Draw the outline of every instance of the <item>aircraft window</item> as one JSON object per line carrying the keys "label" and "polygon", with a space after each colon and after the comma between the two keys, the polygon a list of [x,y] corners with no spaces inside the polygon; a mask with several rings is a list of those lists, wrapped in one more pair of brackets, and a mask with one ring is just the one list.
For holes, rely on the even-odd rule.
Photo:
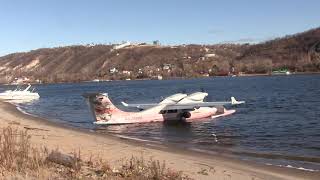
{"label": "aircraft window", "polygon": [[176,108],[175,110],[168,110],[167,113],[177,113],[177,112]]}
{"label": "aircraft window", "polygon": [[175,109],[176,110],[161,110],[160,113],[161,114],[173,113],[177,113],[179,111]]}

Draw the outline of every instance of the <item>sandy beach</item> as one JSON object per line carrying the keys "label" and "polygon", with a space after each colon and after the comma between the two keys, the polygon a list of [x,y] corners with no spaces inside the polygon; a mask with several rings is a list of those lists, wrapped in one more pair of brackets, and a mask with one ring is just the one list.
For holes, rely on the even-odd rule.
{"label": "sandy beach", "polygon": [[193,152],[165,146],[160,144],[151,143],[146,141],[138,141],[126,139],[109,135],[103,135],[92,132],[62,126],[48,121],[44,119],[31,116],[24,114],[17,110],[14,105],[0,101],[0,128],[4,128],[8,126],[15,128],[27,130],[31,137],[32,144],[42,147],[46,147],[53,150],[58,149],[64,153],[69,154],[80,151],[82,159],[95,158],[102,158],[106,160],[111,164],[115,166],[120,165],[122,161],[133,156],[140,157],[142,156],[147,159],[151,158],[160,161],[165,161],[167,166],[178,171],[182,171],[190,177],[196,179],[235,179],[239,180],[246,179],[254,180],[263,179],[319,179],[320,173],[286,168],[263,165],[231,158],[218,154],[216,156]]}

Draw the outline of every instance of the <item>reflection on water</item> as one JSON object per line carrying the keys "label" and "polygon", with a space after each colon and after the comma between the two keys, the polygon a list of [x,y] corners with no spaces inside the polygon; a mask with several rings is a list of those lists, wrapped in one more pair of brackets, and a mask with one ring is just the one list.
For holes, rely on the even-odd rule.
{"label": "reflection on water", "polygon": [[[108,133],[155,141],[163,143],[173,144],[180,147],[198,149],[210,152],[214,151],[229,152],[247,159],[253,159],[257,161],[261,159],[284,165],[289,163],[308,168],[320,169],[319,163],[310,160],[315,157],[320,157],[320,75],[304,75],[301,76],[240,77],[232,78],[228,77],[188,80],[144,81],[117,81],[97,83],[41,85],[37,88],[41,98],[36,102],[20,106],[23,110],[36,115],[48,118],[52,121],[63,123],[80,128],[94,130],[100,133]],[[172,124],[154,123],[111,126],[95,126],[88,108],[81,94],[88,92],[107,92],[116,105],[123,101],[130,103],[150,103],[159,102],[161,98],[180,92],[192,93],[204,89],[209,93],[209,100],[229,100],[232,95],[240,100],[245,100],[247,103],[236,108],[237,112],[233,115],[211,120],[206,120],[183,124]],[[120,109],[129,110],[122,106],[118,105]]]}
{"label": "reflection on water", "polygon": [[[192,147],[192,146],[196,147],[200,145],[207,146],[221,145],[221,147],[232,147],[236,140],[235,136],[231,128],[227,128],[220,132],[216,134],[215,126],[211,124],[214,123],[214,119],[205,119],[192,123],[188,122],[173,122],[167,123],[157,122],[155,123],[137,124],[115,125],[111,126],[98,126],[93,129],[99,133],[111,133],[117,135],[122,135],[131,137],[135,137],[141,139],[147,139],[155,142],[160,141],[166,143],[174,144],[178,144],[184,146]],[[199,133],[202,134],[201,137],[197,137]]]}

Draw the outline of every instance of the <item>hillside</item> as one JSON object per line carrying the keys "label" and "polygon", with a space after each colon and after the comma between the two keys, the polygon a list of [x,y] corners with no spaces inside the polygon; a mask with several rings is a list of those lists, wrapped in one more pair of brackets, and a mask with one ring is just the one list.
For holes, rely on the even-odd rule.
{"label": "hillside", "polygon": [[0,57],[0,68],[1,82],[12,82],[15,78],[26,77],[31,81],[40,80],[43,82],[61,82],[80,81],[98,79],[117,79],[156,78],[161,75],[163,78],[182,77],[195,77],[213,75],[226,75],[233,70],[235,74],[239,72],[250,73],[268,73],[277,68],[287,68],[293,71],[320,71],[320,28],[316,28],[305,32],[276,39],[259,44],[253,45],[226,44],[210,45],[189,45],[167,46],[140,44],[132,44],[117,48],[112,45],[94,45],[72,46],[52,48],[38,49],[23,53],[14,53],[6,56]]}
{"label": "hillside", "polygon": [[209,72],[212,67],[220,67],[214,73],[218,74],[221,73],[226,74],[229,72],[231,60],[240,55],[242,46],[238,45],[221,45],[205,46],[197,45],[175,46],[143,45],[134,45],[115,50],[111,45],[96,45],[94,46],[74,46],[46,49],[41,49],[35,50],[25,53],[15,53],[0,58],[0,73],[2,76],[2,82],[7,81],[11,81],[17,77],[27,77],[33,80],[39,79],[43,82],[52,82],[79,81],[97,79],[115,79],[156,78],[159,74],[165,78],[170,77],[193,77],[200,76]]}
{"label": "hillside", "polygon": [[[269,69],[286,68],[290,69],[291,71],[302,72],[309,72],[320,71],[320,28],[316,28],[308,31],[275,39],[259,44],[251,46],[244,51],[242,55],[236,58],[236,64],[238,64],[239,71],[250,72],[264,72]],[[252,66],[249,64],[256,64]]]}

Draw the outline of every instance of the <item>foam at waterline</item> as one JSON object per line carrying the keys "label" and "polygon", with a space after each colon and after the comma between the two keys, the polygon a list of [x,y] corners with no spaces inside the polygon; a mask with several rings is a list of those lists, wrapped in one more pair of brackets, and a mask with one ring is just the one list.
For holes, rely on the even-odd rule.
{"label": "foam at waterline", "polygon": [[27,112],[21,108],[22,107],[18,105],[21,104],[30,102],[34,101],[33,100],[28,99],[26,100],[6,100],[5,102],[9,103],[15,106],[17,110],[18,110],[22,113],[30,116],[37,117],[39,117],[35,115]]}
{"label": "foam at waterline", "polygon": [[[263,163],[263,164],[271,166],[275,166],[289,168],[302,170],[306,171],[315,172],[319,172],[320,170],[313,169],[309,168],[297,167],[290,165],[284,165],[268,163]],[[219,154],[219,152],[211,151],[195,148],[188,148],[193,151],[209,154],[211,155],[215,155]],[[225,153],[224,156],[235,157],[231,154]],[[244,158],[240,158],[243,160],[248,161],[252,161]],[[259,164],[262,164],[258,162],[256,162]]]}
{"label": "foam at waterline", "polygon": [[295,169],[304,170],[305,171],[318,172],[319,170],[312,169],[300,167],[296,167],[291,165],[278,165],[269,163],[265,163],[266,165],[273,166],[283,167]]}
{"label": "foam at waterline", "polygon": [[148,142],[152,143],[163,144],[156,141],[146,140],[138,138],[126,136],[124,135],[114,135],[114,136],[125,139],[139,141],[144,142]]}
{"label": "foam at waterline", "polygon": [[17,104],[15,104],[11,102],[8,102],[11,104],[15,106],[17,110],[24,114],[34,117],[35,117],[39,118],[40,117],[34,114],[29,113],[24,110]]}

